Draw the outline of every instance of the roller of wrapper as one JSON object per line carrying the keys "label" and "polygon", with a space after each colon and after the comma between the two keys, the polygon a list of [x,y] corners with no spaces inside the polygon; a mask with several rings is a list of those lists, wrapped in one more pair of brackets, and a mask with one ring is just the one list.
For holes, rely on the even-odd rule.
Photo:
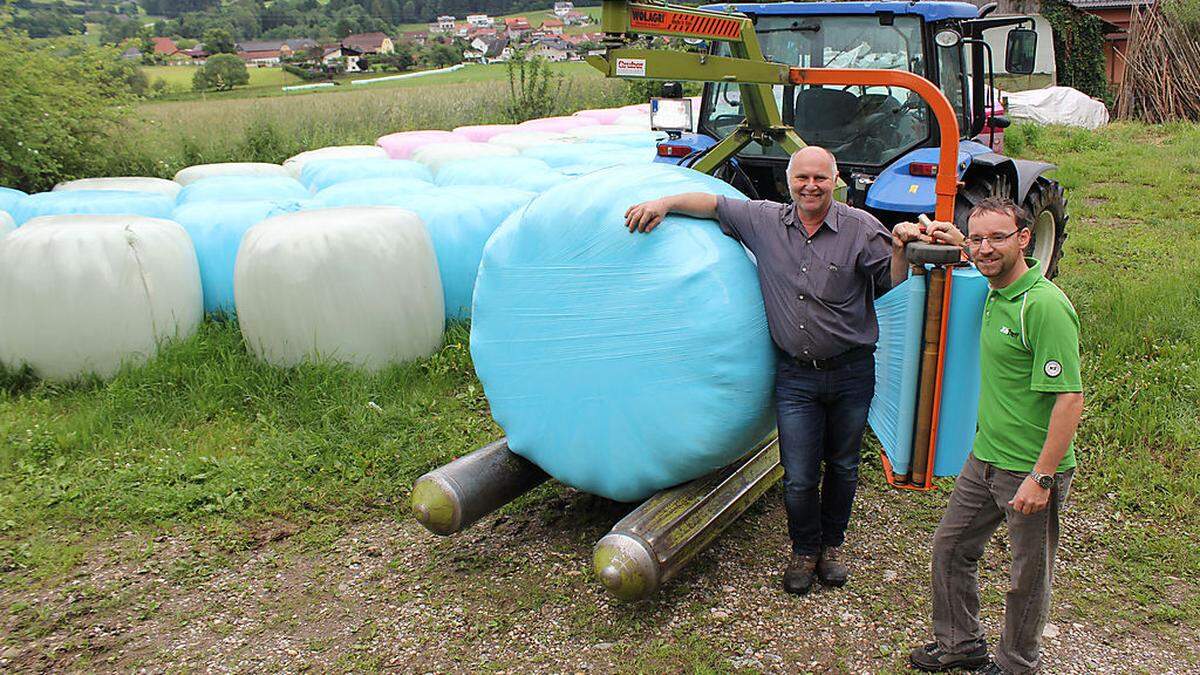
{"label": "roller of wrapper", "polygon": [[777,440],[774,433],[751,452],[730,466],[680,486],[658,492],[616,524],[610,532],[598,541],[594,549],[593,568],[596,575],[609,592],[621,600],[634,601],[648,597],[656,592],[712,541],[782,476]]}
{"label": "roller of wrapper", "polygon": [[420,477],[412,486],[411,507],[416,520],[432,532],[439,535],[449,535],[462,531],[481,518],[503,506],[547,480],[549,476],[534,464],[510,451],[506,439],[501,439]]}

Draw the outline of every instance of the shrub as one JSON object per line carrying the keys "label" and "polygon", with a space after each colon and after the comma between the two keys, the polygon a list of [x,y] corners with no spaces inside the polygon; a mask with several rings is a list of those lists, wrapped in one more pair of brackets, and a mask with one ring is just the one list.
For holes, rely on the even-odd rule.
{"label": "shrub", "polygon": [[516,51],[507,63],[509,86],[508,97],[504,104],[504,116],[508,122],[516,123],[552,115],[559,104],[564,87],[561,76],[551,71],[546,60],[537,57],[530,58],[522,51]]}
{"label": "shrub", "polygon": [[211,89],[224,91],[249,83],[249,74],[243,61],[237,56],[230,54],[217,54],[208,58],[206,64],[197,71],[193,78],[193,90],[200,91]]}

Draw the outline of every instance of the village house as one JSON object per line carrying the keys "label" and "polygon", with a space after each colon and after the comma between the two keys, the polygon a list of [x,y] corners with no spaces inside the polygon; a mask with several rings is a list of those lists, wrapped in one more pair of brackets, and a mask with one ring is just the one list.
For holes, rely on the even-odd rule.
{"label": "village house", "polygon": [[553,62],[561,62],[571,60],[577,60],[576,52],[574,46],[559,37],[553,36],[548,36],[535,39],[531,44],[526,53],[530,58],[541,58]]}
{"label": "village house", "polygon": [[475,14],[466,16],[466,20],[469,25],[476,28],[490,28],[493,26],[494,22],[492,18],[486,14]]}
{"label": "village house", "polygon": [[511,44],[507,37],[500,35],[495,36],[483,36],[474,38],[464,52],[464,59],[473,61],[483,64],[497,63],[509,60],[513,54]]}
{"label": "village house", "polygon": [[589,15],[575,11],[571,11],[561,17],[561,19],[566,26],[573,26],[586,25],[591,23],[591,18]]}
{"label": "village house", "polygon": [[555,15],[561,18],[572,12],[574,8],[573,2],[567,1],[559,1],[554,3],[553,12],[554,10]]}
{"label": "village house", "polygon": [[521,38],[532,31],[532,27],[529,23],[527,17],[522,17],[505,18],[505,28],[508,38],[512,41],[520,41]]}
{"label": "village house", "polygon": [[541,29],[545,34],[559,35],[563,35],[564,26],[563,21],[556,19],[545,19],[541,25]]}
{"label": "village house", "polygon": [[350,35],[339,41],[342,47],[351,49],[360,54],[389,54],[394,53],[394,44],[390,37],[381,32],[366,33]]}

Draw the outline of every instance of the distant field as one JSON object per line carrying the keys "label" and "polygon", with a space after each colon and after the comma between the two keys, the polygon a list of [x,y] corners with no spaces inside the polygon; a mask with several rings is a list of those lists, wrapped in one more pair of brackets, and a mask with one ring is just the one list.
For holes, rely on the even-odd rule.
{"label": "distant field", "polygon": [[[545,8],[496,16],[492,18],[501,23],[506,18],[526,17],[535,29],[544,19],[553,18],[553,11],[549,8]],[[397,32],[425,31],[428,27],[429,22],[415,23],[397,25]],[[601,7],[597,6],[590,7],[576,7],[575,11],[591,16],[595,22],[599,20],[601,13]],[[573,33],[580,32],[590,32],[595,29],[595,24],[580,28],[576,27],[567,28],[567,32]],[[465,20],[465,15],[456,18],[460,21]]]}
{"label": "distant field", "polygon": [[[172,90],[187,92],[191,90],[193,77],[197,70],[197,66],[145,66],[143,69],[151,83],[159,79],[164,80]],[[287,85],[296,84],[301,82],[300,78],[285,72],[280,68],[265,68],[251,67],[247,69],[250,76],[250,84],[239,89],[243,92],[247,92],[263,88],[278,88]]]}

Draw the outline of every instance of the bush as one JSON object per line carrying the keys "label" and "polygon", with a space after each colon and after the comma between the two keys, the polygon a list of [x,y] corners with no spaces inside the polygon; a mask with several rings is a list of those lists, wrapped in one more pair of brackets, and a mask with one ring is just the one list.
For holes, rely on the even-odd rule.
{"label": "bush", "polygon": [[508,97],[503,106],[504,116],[508,122],[517,123],[532,119],[550,116],[554,113],[564,92],[563,82],[560,75],[551,71],[547,62],[540,58],[529,58],[522,50],[513,54],[507,65],[509,84]]}
{"label": "bush", "polygon": [[107,161],[105,149],[113,136],[118,136],[133,97],[129,89],[131,79],[137,80],[139,71],[132,73],[114,49],[75,45],[69,48],[37,42],[12,30],[0,29],[0,184],[33,191],[48,188],[58,181],[92,175]]}
{"label": "bush", "polygon": [[229,90],[239,85],[243,85],[249,83],[249,75],[244,62],[238,57],[231,54],[217,54],[208,58],[206,64],[197,71],[193,78],[193,89],[197,91],[212,89],[223,91]]}

